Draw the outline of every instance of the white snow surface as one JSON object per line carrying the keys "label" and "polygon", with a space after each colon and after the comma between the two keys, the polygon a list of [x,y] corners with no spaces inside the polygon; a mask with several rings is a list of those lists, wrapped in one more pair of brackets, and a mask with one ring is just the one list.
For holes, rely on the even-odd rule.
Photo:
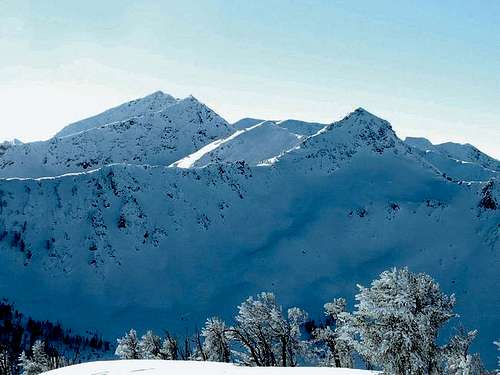
{"label": "white snow surface", "polygon": [[265,121],[267,121],[262,119],[248,118],[243,118],[232,124],[234,128],[239,130],[248,128],[259,123],[261,123]]}
{"label": "white snow surface", "polygon": [[284,120],[276,122],[276,125],[288,130],[293,133],[303,135],[309,136],[317,133],[321,129],[328,125],[324,124],[311,122],[299,121],[301,120],[286,119],[288,120]]}
{"label": "white snow surface", "polygon": [[[286,129],[292,133],[300,135],[304,135],[308,136],[314,134],[322,128],[328,125],[319,123],[302,121],[293,119],[288,119],[286,120],[274,121],[270,121],[282,128]],[[257,124],[266,121],[261,119],[248,118],[244,118],[232,124],[235,129],[245,129]]]}
{"label": "white snow surface", "polygon": [[498,179],[500,176],[500,162],[497,160],[485,154],[470,144],[461,144],[450,142],[435,145],[425,138],[411,137],[407,137],[404,142],[414,148],[421,156],[438,169],[446,176],[457,180],[470,181],[482,181],[494,178]]}
{"label": "white snow surface", "polygon": [[244,367],[231,364],[211,362],[187,361],[141,360],[117,360],[115,361],[103,361],[86,363],[62,368],[44,373],[46,375],[124,375],[133,374],[156,375],[189,375],[193,374],[212,375],[301,375],[309,374],[316,375],[364,375],[375,374],[378,372],[352,369],[344,369],[321,367],[295,367],[291,368],[267,367]]}
{"label": "white snow surface", "polygon": [[304,136],[292,133],[286,129],[281,127],[270,121],[264,121],[246,128],[238,130],[234,133],[226,138],[217,140],[179,161],[172,164],[173,167],[185,168],[202,167],[214,162],[225,162],[244,161],[251,165],[257,165],[261,162],[284,152],[298,145]]}

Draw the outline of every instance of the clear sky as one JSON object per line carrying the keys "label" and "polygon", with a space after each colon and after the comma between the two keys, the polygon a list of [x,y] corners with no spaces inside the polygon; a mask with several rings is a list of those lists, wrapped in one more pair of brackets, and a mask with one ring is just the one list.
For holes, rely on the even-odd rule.
{"label": "clear sky", "polygon": [[500,1],[421,0],[409,1],[260,0],[134,1],[123,0],[49,1],[0,0],[0,139],[19,138],[24,141],[46,139],[68,123],[96,113],[125,101],[159,90],[181,97],[192,94],[230,121],[249,116],[270,119],[295,118],[314,121],[331,122],[360,106],[390,121],[400,137],[425,136],[436,142],[452,141],[472,143],[491,155],[500,158]]}

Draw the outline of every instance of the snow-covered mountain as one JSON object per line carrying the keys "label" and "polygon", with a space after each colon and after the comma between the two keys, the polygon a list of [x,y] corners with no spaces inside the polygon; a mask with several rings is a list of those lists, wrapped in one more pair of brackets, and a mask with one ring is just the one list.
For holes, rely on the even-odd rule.
{"label": "snow-covered mountain", "polygon": [[428,140],[424,138],[411,137],[407,137],[404,142],[419,151],[422,158],[426,159],[427,161],[435,166],[446,176],[455,180],[476,181],[482,181],[494,178],[500,177],[500,162],[497,160],[485,154],[470,144],[459,144],[450,142],[434,145]]}
{"label": "snow-covered mountain", "polygon": [[22,143],[21,141],[17,139],[14,139],[10,141],[4,141],[0,143],[0,157],[11,147],[17,145],[21,145]]}
{"label": "snow-covered mountain", "polygon": [[[264,290],[273,290],[285,306],[298,305],[320,318],[323,303],[341,295],[353,301],[357,283],[367,284],[382,271],[395,265],[408,265],[412,270],[427,272],[437,279],[447,293],[456,292],[461,322],[468,328],[480,329],[475,349],[492,365],[495,357],[492,341],[499,338],[498,313],[500,294],[495,291],[500,280],[499,257],[500,188],[496,179],[467,182],[443,176],[444,172],[419,150],[398,138],[389,123],[361,109],[326,127],[319,127],[310,135],[297,133],[275,122],[248,123],[235,129],[194,99],[185,99],[159,112],[140,115],[129,126],[127,120],[47,142],[58,146],[67,140],[79,140],[59,146],[48,177],[75,170],[60,162],[66,153],[79,160],[99,149],[99,162],[82,172],[57,177],[0,179],[0,295],[16,302],[16,306],[39,319],[51,318],[79,330],[96,329],[108,337],[119,336],[129,328],[183,331],[200,325],[207,316],[219,315],[228,320],[235,312],[235,306],[248,296]],[[44,175],[18,163],[3,170],[3,177]],[[108,131],[114,147],[107,141],[96,147]],[[171,145],[175,151],[163,151],[163,144]],[[169,136],[187,130],[187,136]],[[158,140],[165,133],[169,141]]]}
{"label": "snow-covered mountain", "polygon": [[[47,141],[14,145],[6,149],[4,154],[0,156],[0,177],[40,177],[53,176],[90,170],[115,163],[167,165],[217,139],[231,134],[233,130],[229,124],[209,108],[192,97],[181,100],[170,101],[170,96],[156,93],[146,98],[123,105],[78,124],[92,127],[78,133],[62,137],[55,137]],[[139,115],[136,111],[147,103],[154,109],[159,108],[159,102],[170,103],[158,111],[147,111]],[[117,118],[122,115],[128,119],[110,123],[104,122],[112,118]],[[70,125],[62,131],[67,133],[77,125]],[[130,105],[132,110],[125,114],[125,110]],[[99,126],[97,121],[102,118],[103,123]],[[130,117],[133,113],[138,117]]]}
{"label": "snow-covered mountain", "polygon": [[325,124],[309,122],[299,121],[300,120],[287,119],[289,120],[277,121],[276,124],[281,127],[287,129],[291,132],[296,134],[309,136],[314,134],[329,124]]}
{"label": "snow-covered mountain", "polygon": [[178,100],[170,95],[166,94],[161,91],[157,91],[143,98],[141,98],[131,101],[110,109],[104,112],[86,119],[70,124],[57,133],[54,137],[63,137],[115,122],[125,121],[133,118],[160,111],[178,102]]}
{"label": "snow-covered mountain", "polygon": [[[282,128],[286,129],[292,133],[300,135],[304,135],[308,136],[314,134],[329,124],[314,123],[291,119],[276,121],[267,121],[273,123]],[[251,118],[243,118],[233,124],[233,127],[238,130],[245,129],[258,124],[264,122],[265,120]]]}
{"label": "snow-covered mountain", "polygon": [[232,124],[235,129],[240,130],[245,129],[262,122],[267,121],[262,119],[248,118],[243,118]]}
{"label": "snow-covered mountain", "polygon": [[277,156],[297,146],[304,137],[304,135],[295,134],[282,127],[281,127],[270,121],[263,121],[263,122],[253,125],[245,129],[238,130],[226,138],[219,139],[207,145],[199,150],[172,164],[172,166],[183,168],[202,167],[212,163],[243,161],[251,165],[256,165],[269,159]]}

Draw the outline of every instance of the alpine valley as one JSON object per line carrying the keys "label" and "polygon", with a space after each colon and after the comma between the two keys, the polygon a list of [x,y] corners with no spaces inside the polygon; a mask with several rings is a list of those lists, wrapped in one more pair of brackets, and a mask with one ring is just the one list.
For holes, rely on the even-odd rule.
{"label": "alpine valley", "polygon": [[206,318],[217,314],[229,320],[242,300],[261,291],[273,291],[285,306],[299,306],[320,319],[323,304],[337,297],[348,297],[352,308],[357,283],[367,285],[381,272],[394,266],[407,266],[413,271],[426,272],[437,280],[446,293],[456,293],[458,318],[452,324],[479,331],[474,347],[491,368],[497,362],[493,341],[500,338],[500,271],[499,237],[500,225],[500,163],[472,146],[449,143],[434,145],[424,138],[399,139],[388,122],[360,108],[332,124],[248,119],[231,124],[193,97],[177,99],[160,91],[65,127],[50,140],[30,143],[4,142],[0,147],[0,296],[37,320],[57,321],[77,332],[97,331],[110,340],[131,329],[167,329],[180,333],[200,327]]}

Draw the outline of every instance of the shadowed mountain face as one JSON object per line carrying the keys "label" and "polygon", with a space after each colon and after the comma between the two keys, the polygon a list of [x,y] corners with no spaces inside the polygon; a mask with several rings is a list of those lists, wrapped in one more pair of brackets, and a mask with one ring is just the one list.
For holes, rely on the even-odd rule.
{"label": "shadowed mountain face", "polygon": [[[78,330],[97,329],[108,336],[117,336],[129,328],[182,331],[199,326],[207,316],[220,315],[228,320],[235,312],[235,306],[248,296],[262,290],[273,290],[285,305],[299,305],[318,318],[325,302],[344,295],[352,302],[357,283],[367,284],[382,271],[393,266],[408,265],[412,270],[427,272],[437,279],[447,293],[456,293],[461,318],[454,323],[480,329],[476,347],[492,367],[495,355],[492,341],[500,336],[498,321],[500,295],[494,292],[500,280],[498,234],[500,191],[489,164],[468,160],[448,166],[450,150],[433,160],[427,151],[409,141],[401,142],[387,122],[360,108],[334,124],[296,132],[306,125],[280,126],[280,122],[254,122],[234,127],[190,97],[176,102],[157,113],[137,113],[134,119],[88,129],[85,132],[40,143],[11,146],[0,158],[2,177],[36,177],[75,173],[59,177],[18,179],[0,179],[0,294],[36,318],[58,320]],[[57,163],[65,158],[81,161],[90,154],[99,162],[86,169],[73,162]],[[471,162],[480,178],[461,179]],[[23,146],[47,156],[46,168]]]}

